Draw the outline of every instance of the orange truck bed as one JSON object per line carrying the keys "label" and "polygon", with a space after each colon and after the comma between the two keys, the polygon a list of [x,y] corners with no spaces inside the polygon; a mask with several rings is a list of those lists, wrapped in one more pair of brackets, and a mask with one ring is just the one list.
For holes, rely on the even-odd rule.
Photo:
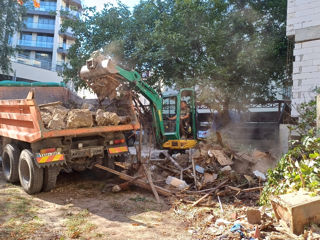
{"label": "orange truck bed", "polygon": [[93,135],[106,132],[111,132],[124,131],[137,130],[141,127],[138,121],[130,124],[114,126],[102,126],[87,128],[68,129],[58,130],[48,130],[44,128],[41,117],[39,108],[34,99],[29,99],[32,97],[27,97],[27,99],[9,100],[0,100],[0,136],[1,136],[18,140],[31,143],[47,138],[70,136]]}

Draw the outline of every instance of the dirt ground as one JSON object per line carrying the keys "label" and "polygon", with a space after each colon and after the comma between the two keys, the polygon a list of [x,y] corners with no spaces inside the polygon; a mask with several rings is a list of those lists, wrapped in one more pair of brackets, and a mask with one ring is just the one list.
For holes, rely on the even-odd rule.
{"label": "dirt ground", "polygon": [[177,217],[173,210],[162,198],[162,204],[157,204],[150,193],[137,189],[116,194],[108,191],[108,187],[114,184],[118,180],[114,179],[104,180],[98,179],[91,172],[64,174],[59,175],[56,189],[47,193],[42,193],[31,196],[25,193],[19,185],[13,185],[5,182],[0,167],[0,239],[111,239],[115,240],[130,239],[136,240],[141,239],[191,239],[192,237],[183,219]]}

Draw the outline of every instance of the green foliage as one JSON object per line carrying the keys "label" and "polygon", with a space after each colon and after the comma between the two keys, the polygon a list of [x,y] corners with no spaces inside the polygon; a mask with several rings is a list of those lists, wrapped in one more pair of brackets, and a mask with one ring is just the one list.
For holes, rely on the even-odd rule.
{"label": "green foliage", "polygon": [[101,50],[118,59],[122,59],[126,51],[126,47],[123,40],[126,34],[127,28],[130,25],[129,20],[130,12],[127,6],[121,4],[116,7],[111,4],[106,4],[104,9],[100,12],[97,12],[95,8],[86,8],[83,10],[81,19],[69,19],[64,21],[61,31],[65,31],[69,27],[71,27],[76,37],[75,44],[73,44],[68,53],[69,65],[65,65],[63,75],[66,82],[72,81],[77,89],[86,87],[85,83],[79,78],[79,73],[81,68],[92,53],[97,50]]}
{"label": "green foliage", "polygon": [[299,113],[299,120],[297,125],[290,127],[291,130],[294,130],[298,132],[301,137],[308,135],[309,136],[315,136],[317,132],[316,129],[316,117],[317,113],[316,106],[316,100],[312,100],[312,101],[306,103],[302,103],[299,107],[298,111]]}
{"label": "green foliage", "polygon": [[25,12],[24,7],[19,5],[17,1],[11,0],[0,0],[0,24],[1,28],[0,35],[0,69],[4,74],[8,74],[11,70],[10,57],[14,55],[16,49],[12,47],[10,43],[10,39],[13,35],[15,31],[19,30],[22,24],[21,18]]}
{"label": "green foliage", "polygon": [[294,147],[288,153],[283,156],[275,168],[268,171],[268,180],[264,188],[259,203],[264,204],[268,203],[270,195],[274,195],[283,194],[303,188],[305,188],[310,191],[317,191],[320,186],[320,138],[316,137],[316,100],[309,101],[311,102],[301,104],[299,108],[299,113],[300,115],[298,124],[290,129],[293,130],[297,130],[301,137],[301,141],[295,141],[292,143]]}
{"label": "green foliage", "polygon": [[77,87],[85,87],[84,83],[77,77],[80,67],[94,50],[101,49],[117,58],[119,62],[128,68],[133,68],[140,72],[147,72],[152,73],[147,80],[149,84],[154,85],[159,83],[180,88],[198,86],[198,99],[212,108],[220,110],[227,110],[231,107],[240,109],[244,104],[254,100],[258,101],[271,100],[275,97],[275,89],[279,86],[285,85],[286,41],[285,30],[286,0],[272,0],[268,1],[256,0],[200,0],[196,1],[188,0],[146,0],[140,2],[131,13],[126,6],[120,4],[116,6],[108,4],[100,14],[93,9],[86,9],[82,20],[70,20],[65,23],[65,27],[69,26],[73,28],[77,37],[76,44],[70,49],[69,56],[71,67],[64,72],[65,79],[73,81]]}
{"label": "green foliage", "polygon": [[282,157],[278,164],[274,169],[270,169],[267,174],[268,178],[267,182],[262,192],[260,199],[260,204],[267,204],[269,200],[269,195],[274,195],[283,194],[298,190],[305,187],[309,191],[317,191],[320,186],[320,138],[306,136],[303,141],[303,142],[295,147]]}

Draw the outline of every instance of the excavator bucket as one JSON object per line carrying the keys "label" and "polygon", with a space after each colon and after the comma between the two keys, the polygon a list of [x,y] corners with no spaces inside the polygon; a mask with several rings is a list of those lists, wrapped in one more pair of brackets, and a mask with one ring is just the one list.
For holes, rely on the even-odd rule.
{"label": "excavator bucket", "polygon": [[111,58],[95,53],[93,57],[86,61],[86,65],[81,68],[80,74],[80,78],[86,82],[89,88],[91,88],[98,98],[101,103],[106,97],[111,100],[116,97],[116,88],[120,85],[119,81],[121,77],[117,74],[118,70],[116,69],[116,65],[112,62]]}

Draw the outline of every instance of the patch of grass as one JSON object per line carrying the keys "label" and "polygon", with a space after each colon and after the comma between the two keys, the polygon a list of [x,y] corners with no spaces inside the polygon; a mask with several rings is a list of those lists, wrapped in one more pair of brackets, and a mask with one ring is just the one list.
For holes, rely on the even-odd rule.
{"label": "patch of grass", "polygon": [[65,224],[67,228],[67,236],[70,238],[75,239],[83,237],[83,235],[89,234],[91,232],[95,229],[97,228],[97,226],[89,222],[88,221],[89,214],[88,210],[83,210],[78,213],[68,217]]}
{"label": "patch of grass", "polygon": [[9,188],[4,191],[0,192],[0,216],[4,216],[6,220],[0,227],[0,239],[30,239],[35,232],[39,231],[44,224],[42,220],[36,215],[37,208],[33,207],[33,202],[31,198],[24,197],[20,195],[20,190],[16,188]]}
{"label": "patch of grass", "polygon": [[145,202],[146,200],[146,198],[142,196],[137,195],[137,196],[133,198],[129,198],[129,200],[137,202]]}

